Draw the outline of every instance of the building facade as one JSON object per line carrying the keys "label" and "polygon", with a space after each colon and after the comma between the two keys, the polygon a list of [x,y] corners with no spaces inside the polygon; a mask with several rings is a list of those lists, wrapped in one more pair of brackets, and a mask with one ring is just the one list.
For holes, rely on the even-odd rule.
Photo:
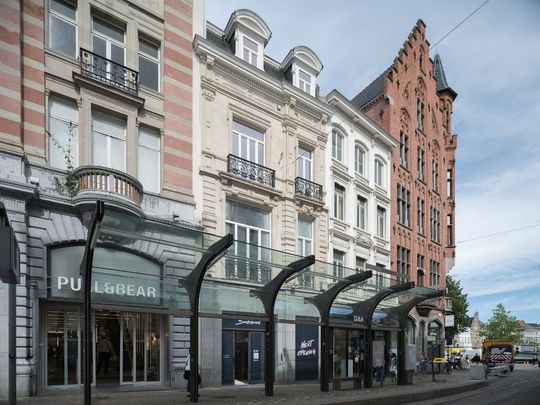
{"label": "building facade", "polygon": [[[323,67],[317,55],[307,47],[299,46],[292,49],[281,62],[274,60],[264,52],[272,33],[264,21],[251,10],[236,10],[223,30],[207,21],[206,34],[195,38],[194,47],[200,71],[200,87],[198,144],[194,154],[197,175],[194,189],[195,199],[200,203],[197,209],[206,232],[217,234],[231,233],[238,241],[304,256],[313,255],[318,259],[326,261],[328,250],[328,213],[325,204],[325,151],[332,109],[318,98],[316,79]],[[257,353],[263,353],[260,344],[261,320],[251,324],[231,319],[205,319],[205,335],[218,340],[214,345],[224,351],[202,352],[201,364],[204,380],[210,385],[232,384],[236,381],[261,382],[264,376],[251,364],[262,364],[266,359],[255,360],[254,352],[241,342],[247,340]],[[295,381],[295,326],[280,324],[277,331],[278,351],[283,354],[276,361],[276,382]],[[252,271],[237,267],[226,268],[225,278],[246,285],[269,282],[262,270]],[[313,288],[314,279],[307,277],[298,279],[298,287]],[[256,259],[263,253],[255,249],[249,252],[236,252]],[[224,358],[234,357],[235,350],[238,362],[230,365]],[[208,343],[203,335],[203,346]]]}
{"label": "building facade", "polygon": [[[453,104],[457,94],[447,83],[441,60],[438,54],[432,60],[429,56],[429,43],[425,37],[426,25],[419,19],[391,66],[355,97],[351,102],[392,135],[399,146],[393,152],[391,166],[391,187],[393,196],[391,206],[391,234],[392,268],[401,278],[413,281],[418,285],[441,289],[445,289],[445,277],[453,266],[455,255],[455,153],[457,145],[457,136],[452,134],[451,119]],[[430,357],[442,353],[444,334],[444,302],[441,298],[431,306],[425,305],[417,308],[415,315],[418,329],[418,344],[420,351],[427,351]]]}
{"label": "building facade", "polygon": [[464,331],[460,333],[455,336],[455,344],[459,347],[467,348],[472,349],[481,349],[483,340],[480,334],[480,324],[479,315],[477,311],[476,311],[473,316],[468,318],[468,323],[467,327]]}
{"label": "building facade", "polygon": [[[81,310],[75,294],[81,289],[78,272],[90,211],[96,199],[104,200],[108,207],[140,217],[151,217],[191,227],[195,219],[192,179],[192,45],[194,20],[202,17],[202,3],[126,0],[26,0],[2,2],[0,20],[4,29],[0,35],[2,46],[0,121],[0,199],[6,207],[21,249],[21,281],[17,288],[17,395],[28,396],[81,383]],[[93,337],[96,351],[93,355],[93,382],[98,386],[129,384],[181,384],[174,371],[187,355],[186,337],[187,319],[164,315],[159,309],[149,310],[144,299],[138,301],[121,299],[115,304],[100,303],[93,312]],[[135,252],[111,250],[111,259],[125,257],[144,272],[161,272],[162,267]],[[0,397],[7,396],[7,339],[0,339]],[[7,287],[0,284],[0,320],[7,325]],[[139,288],[127,282],[116,284],[115,295],[130,295]],[[147,299],[153,291],[142,289]]]}

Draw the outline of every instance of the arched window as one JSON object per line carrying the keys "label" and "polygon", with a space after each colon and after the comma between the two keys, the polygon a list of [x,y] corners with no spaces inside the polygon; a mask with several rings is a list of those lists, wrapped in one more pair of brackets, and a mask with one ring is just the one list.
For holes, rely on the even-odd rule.
{"label": "arched window", "polygon": [[383,161],[379,159],[375,159],[374,168],[374,180],[376,185],[380,187],[384,187],[385,181],[385,165]]}
{"label": "arched window", "polygon": [[332,133],[332,157],[339,161],[343,162],[343,152],[344,136],[337,131],[335,129]]}
{"label": "arched window", "polygon": [[415,322],[411,318],[407,317],[405,323],[405,344],[415,344],[416,342],[416,329]]}
{"label": "arched window", "polygon": [[365,175],[366,165],[366,153],[363,147],[359,146],[361,145],[356,145],[355,148],[355,170],[358,174]]}

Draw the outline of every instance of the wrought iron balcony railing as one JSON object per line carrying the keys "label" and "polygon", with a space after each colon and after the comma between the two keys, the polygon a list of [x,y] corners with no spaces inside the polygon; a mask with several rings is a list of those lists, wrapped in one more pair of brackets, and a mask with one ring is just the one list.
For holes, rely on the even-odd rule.
{"label": "wrought iron balcony railing", "polygon": [[228,172],[230,173],[271,188],[275,188],[275,172],[274,170],[250,161],[231,154],[228,154]]}
{"label": "wrought iron balcony railing", "polygon": [[81,74],[112,87],[116,88],[124,92],[137,96],[138,92],[139,81],[138,72],[105,58],[85,49],[80,48],[80,60]]}
{"label": "wrought iron balcony railing", "polygon": [[88,191],[105,192],[111,194],[115,194],[129,199],[137,205],[141,205],[143,190],[142,184],[138,180],[123,172],[109,168],[97,166],[81,166],[74,170],[74,174],[78,179],[78,193]]}
{"label": "wrought iron balcony railing", "polygon": [[321,185],[300,177],[295,178],[295,194],[303,196],[315,200],[322,203],[323,201],[323,190]]}

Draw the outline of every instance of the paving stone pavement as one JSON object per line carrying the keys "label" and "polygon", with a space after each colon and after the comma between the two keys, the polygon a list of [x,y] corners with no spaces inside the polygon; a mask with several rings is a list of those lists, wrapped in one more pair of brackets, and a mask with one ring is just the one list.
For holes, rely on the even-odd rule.
{"label": "paving stone pavement", "polygon": [[[274,397],[265,397],[264,392],[264,385],[256,385],[213,388],[201,388],[199,403],[216,405],[226,404],[239,405],[278,404],[312,405],[317,404],[398,404],[436,398],[482,387],[489,383],[489,380],[471,380],[470,370],[455,370],[452,374],[436,374],[434,383],[431,374],[426,375],[421,380],[419,375],[414,376],[413,385],[399,386],[387,380],[381,385],[375,382],[372,388],[356,390],[352,389],[322,393],[319,388],[319,384],[313,384],[275,385]],[[92,404],[100,405],[171,404],[189,404],[189,398],[184,390],[159,389],[135,391],[130,386],[128,392],[126,386],[120,386],[119,390],[124,391],[106,392],[99,390],[92,390]],[[24,405],[60,405],[82,405],[82,389],[66,391],[53,391],[38,397],[18,398],[17,404]],[[0,405],[8,402],[0,400]]]}

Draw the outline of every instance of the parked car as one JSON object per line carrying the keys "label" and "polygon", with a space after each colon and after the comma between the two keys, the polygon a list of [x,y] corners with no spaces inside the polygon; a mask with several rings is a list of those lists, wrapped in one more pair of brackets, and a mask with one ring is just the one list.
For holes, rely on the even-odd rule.
{"label": "parked car", "polygon": [[537,353],[533,352],[520,352],[515,355],[514,360],[515,363],[524,363],[526,362],[532,364],[534,356],[537,356]]}

